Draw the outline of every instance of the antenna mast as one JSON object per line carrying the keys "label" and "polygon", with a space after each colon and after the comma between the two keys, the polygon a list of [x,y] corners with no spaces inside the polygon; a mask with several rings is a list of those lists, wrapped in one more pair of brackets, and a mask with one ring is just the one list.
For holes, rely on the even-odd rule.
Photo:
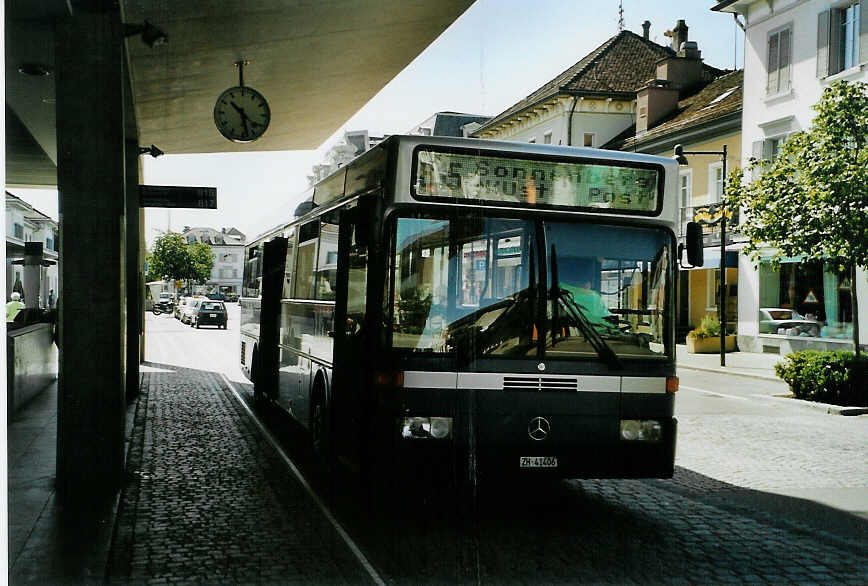
{"label": "antenna mast", "polygon": [[619,0],[619,6],[618,13],[619,17],[618,22],[618,33],[624,30],[625,26],[623,13],[623,9],[622,0]]}

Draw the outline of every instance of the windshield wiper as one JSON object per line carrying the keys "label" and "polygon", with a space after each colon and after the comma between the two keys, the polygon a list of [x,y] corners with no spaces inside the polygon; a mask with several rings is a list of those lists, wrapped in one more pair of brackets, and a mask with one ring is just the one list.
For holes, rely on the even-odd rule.
{"label": "windshield wiper", "polygon": [[623,369],[620,361],[612,349],[608,346],[594,326],[587,318],[584,311],[575,301],[569,291],[560,288],[559,284],[557,266],[557,257],[555,244],[552,244],[551,255],[551,266],[552,284],[551,290],[552,308],[552,341],[553,347],[556,339],[559,314],[558,307],[558,302],[563,299],[565,307],[572,315],[576,323],[598,355],[611,369]]}

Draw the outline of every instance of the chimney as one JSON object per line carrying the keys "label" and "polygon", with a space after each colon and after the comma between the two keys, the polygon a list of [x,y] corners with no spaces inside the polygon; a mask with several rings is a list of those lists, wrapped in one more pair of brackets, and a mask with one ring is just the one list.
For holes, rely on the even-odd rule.
{"label": "chimney", "polygon": [[637,92],[637,104],[636,133],[640,134],[650,129],[659,121],[675,111],[678,105],[679,91],[671,87],[667,81],[658,79],[651,81]]}
{"label": "chimney", "polygon": [[683,19],[679,19],[675,27],[672,31],[672,42],[671,47],[676,52],[680,51],[682,43],[686,42],[688,39],[688,27]]}
{"label": "chimney", "polygon": [[647,20],[642,23],[643,33],[643,37],[645,40],[649,40],[649,34],[651,23]]}
{"label": "chimney", "polygon": [[664,58],[657,62],[656,79],[667,81],[669,88],[681,91],[693,89],[702,79],[702,66],[701,53],[696,42],[687,40],[687,26],[683,20],[679,20],[675,28],[670,32],[673,47],[676,51],[675,55]]}

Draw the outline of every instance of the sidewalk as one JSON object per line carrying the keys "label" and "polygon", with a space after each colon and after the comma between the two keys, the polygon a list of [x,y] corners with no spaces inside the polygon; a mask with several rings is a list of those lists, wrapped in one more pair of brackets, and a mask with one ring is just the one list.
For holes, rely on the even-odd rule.
{"label": "sidewalk", "polygon": [[732,374],[768,380],[781,381],[775,374],[774,365],[783,360],[783,356],[776,354],[767,354],[747,352],[730,352],[725,354],[725,367],[720,366],[720,353],[702,354],[688,353],[685,345],[679,344],[676,348],[677,367],[710,372]]}
{"label": "sidewalk", "polygon": [[128,407],[127,440],[127,482],[119,494],[87,512],[64,510],[56,496],[57,385],[27,405],[9,422],[9,521],[8,580],[11,585],[36,584],[266,583],[331,584],[367,583],[371,581],[340,536],[255,427],[219,373],[167,365],[144,364],[139,397]]}

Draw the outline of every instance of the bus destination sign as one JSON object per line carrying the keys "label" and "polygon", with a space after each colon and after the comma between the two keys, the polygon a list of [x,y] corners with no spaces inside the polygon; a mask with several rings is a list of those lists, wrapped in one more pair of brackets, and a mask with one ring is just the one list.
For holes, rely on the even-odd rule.
{"label": "bus destination sign", "polygon": [[627,211],[652,214],[658,207],[658,170],[652,168],[620,166],[616,164],[585,163],[539,160],[437,151],[421,149],[417,152],[415,193],[420,197],[460,199],[499,203],[513,203]]}

